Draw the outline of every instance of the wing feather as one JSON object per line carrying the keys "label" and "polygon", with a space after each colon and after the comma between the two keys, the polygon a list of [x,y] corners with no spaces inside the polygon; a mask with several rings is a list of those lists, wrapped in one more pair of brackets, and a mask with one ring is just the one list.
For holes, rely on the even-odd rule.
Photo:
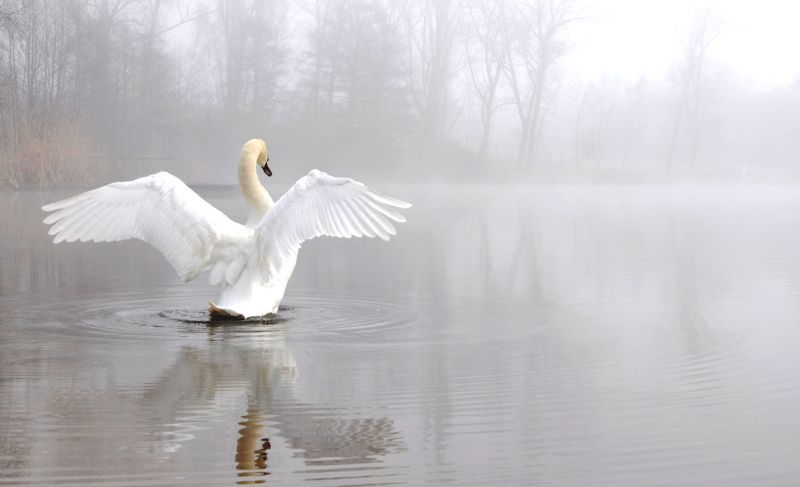
{"label": "wing feather", "polygon": [[391,222],[406,222],[405,218],[395,209],[409,208],[412,204],[371,191],[362,183],[346,178],[338,178],[314,169],[306,176],[297,181],[265,216],[256,228],[256,240],[259,250],[262,279],[266,282],[293,266],[296,254],[304,241],[321,236],[330,236],[346,238],[357,237],[378,237],[387,240],[397,232]]}
{"label": "wing feather", "polygon": [[409,203],[404,201],[389,197],[380,193],[370,190],[366,190],[366,194],[372,199],[378,203],[388,206],[393,207],[404,209],[410,208],[412,205]]}
{"label": "wing feather", "polygon": [[379,237],[379,235],[375,228],[374,224],[364,215],[363,210],[356,201],[349,201],[348,205],[353,213],[358,223],[359,229],[361,229],[363,234],[369,238]]}
{"label": "wing feather", "polygon": [[359,206],[356,201],[349,201],[348,204],[352,209],[352,210],[357,217],[359,226],[360,229],[365,236],[369,238],[375,238],[376,235],[368,221],[363,213],[363,210]]}
{"label": "wing feather", "polygon": [[370,209],[367,204],[359,199],[356,199],[354,202],[360,209],[364,217],[368,222],[372,223],[378,237],[388,241],[391,235],[395,235],[396,231],[393,226],[389,223],[385,219],[381,214]]}
{"label": "wing feather", "polygon": [[[177,178],[165,172],[161,172],[131,181],[113,183],[45,206],[43,210],[50,213],[43,221],[50,226],[48,234],[54,236],[54,243],[80,241],[109,242],[130,239],[138,239],[149,243],[162,253],[183,280],[191,280],[200,272],[216,263],[219,259],[237,254],[230,249],[243,250],[252,237],[252,231],[230,219],[203,199]],[[228,267],[224,266],[220,273]]]}
{"label": "wing feather", "polygon": [[364,233],[362,229],[362,225],[359,217],[353,208],[351,202],[347,201],[343,201],[343,209],[346,214],[346,216],[351,223],[352,230],[353,236],[358,237],[364,236]]}
{"label": "wing feather", "polygon": [[396,222],[402,223],[406,222],[406,218],[389,206],[383,206],[379,204],[371,198],[365,195],[361,195],[358,199],[363,202],[366,203],[369,207],[382,214],[386,217]]}
{"label": "wing feather", "polygon": [[350,227],[350,223],[343,212],[343,205],[338,201],[334,201],[332,205],[332,212],[338,220],[340,225],[340,237],[345,238],[351,238],[352,232]]}

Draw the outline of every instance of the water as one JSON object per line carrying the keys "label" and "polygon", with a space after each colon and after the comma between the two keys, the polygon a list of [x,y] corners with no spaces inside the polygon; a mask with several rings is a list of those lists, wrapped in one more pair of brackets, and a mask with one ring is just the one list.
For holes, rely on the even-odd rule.
{"label": "water", "polygon": [[[800,474],[796,454],[800,445],[800,217],[800,191],[796,188],[454,188],[450,187],[393,188],[389,193],[416,203],[393,242],[320,240],[305,244],[279,316],[265,322],[207,323],[204,308],[216,291],[202,280],[183,286],[159,254],[140,242],[50,245],[38,206],[64,194],[2,193],[0,254],[0,485],[227,485],[264,483],[330,485],[796,485]],[[233,191],[200,192],[231,215],[242,216],[241,202]]]}

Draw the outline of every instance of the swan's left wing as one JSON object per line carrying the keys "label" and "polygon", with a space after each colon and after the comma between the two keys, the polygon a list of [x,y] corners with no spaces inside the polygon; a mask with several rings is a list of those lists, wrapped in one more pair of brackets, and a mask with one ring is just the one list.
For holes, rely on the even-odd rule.
{"label": "swan's left wing", "polygon": [[[200,197],[179,179],[166,172],[162,172],[130,181],[112,183],[43,207],[44,211],[51,212],[43,222],[52,225],[47,234],[54,235],[54,243],[80,241],[110,242],[131,239],[138,239],[149,243],[161,252],[184,281],[192,280],[198,273],[215,264],[232,262],[237,264],[245,258],[240,256],[252,237],[252,231],[233,221]],[[241,265],[234,265],[236,271],[241,269]]]}
{"label": "swan's left wing", "polygon": [[348,178],[338,178],[314,169],[308,175],[298,180],[265,216],[256,228],[256,237],[260,252],[260,265],[263,279],[266,283],[274,276],[279,275],[287,263],[291,262],[304,241],[320,236],[380,238],[386,240],[397,233],[392,222],[406,222],[405,218],[394,208],[409,208],[412,204],[385,196],[371,190],[361,183]]}

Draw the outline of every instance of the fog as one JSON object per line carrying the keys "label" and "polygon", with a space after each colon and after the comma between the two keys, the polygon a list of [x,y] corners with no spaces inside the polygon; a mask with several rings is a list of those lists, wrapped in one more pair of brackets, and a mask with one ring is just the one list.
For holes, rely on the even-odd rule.
{"label": "fog", "polygon": [[234,162],[242,143],[253,136],[267,139],[277,179],[286,183],[316,167],[338,175],[392,182],[497,182],[578,181],[629,182],[788,181],[800,177],[800,60],[796,55],[798,7],[790,2],[668,2],[536,0],[318,1],[102,0],[28,1],[0,0],[0,185],[8,187],[86,186],[166,169],[190,183],[226,184],[235,182]]}
{"label": "fog", "polygon": [[[301,485],[595,485],[600,486],[797,485],[800,478],[800,370],[796,363],[800,334],[800,28],[800,2],[666,0],[0,0],[0,302],[0,485]],[[385,222],[389,200],[323,179],[299,186],[251,229],[270,201],[251,185],[246,204],[236,184],[239,150],[253,136],[269,141],[272,180],[257,172],[276,199],[289,184],[315,168],[361,181],[374,190],[411,203],[391,240],[304,237],[323,234],[380,234]],[[232,225],[169,178],[153,178],[150,193],[109,188],[58,206],[59,221],[45,226],[42,206],[107,183],[142,176],[166,169],[193,187],[209,204],[251,228]],[[206,308],[223,287],[247,301],[273,297],[287,288],[277,312],[254,320],[212,321]],[[206,273],[185,284],[174,268],[226,270],[222,286],[212,285]],[[294,243],[303,243],[292,278],[285,275]],[[53,245],[58,238],[126,242]]]}

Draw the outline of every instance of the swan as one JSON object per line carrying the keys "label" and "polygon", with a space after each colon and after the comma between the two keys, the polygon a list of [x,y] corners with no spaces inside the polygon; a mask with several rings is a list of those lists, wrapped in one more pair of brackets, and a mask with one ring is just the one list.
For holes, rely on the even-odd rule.
{"label": "swan", "polygon": [[250,211],[245,225],[235,222],[203,199],[178,178],[166,172],[160,172],[130,181],[112,183],[41,207],[48,214],[44,220],[55,243],[79,241],[110,242],[138,238],[160,251],[184,282],[190,281],[203,271],[210,270],[209,282],[222,288],[217,303],[209,302],[208,311],[214,317],[241,319],[257,317],[277,312],[303,242],[319,236],[380,238],[386,240],[397,233],[392,223],[407,221],[397,210],[412,207],[409,203],[380,194],[352,179],[335,177],[315,169],[300,179],[275,203],[258,178],[257,167],[271,177],[268,146],[263,139],[250,139],[241,150],[237,172],[241,189]]}

